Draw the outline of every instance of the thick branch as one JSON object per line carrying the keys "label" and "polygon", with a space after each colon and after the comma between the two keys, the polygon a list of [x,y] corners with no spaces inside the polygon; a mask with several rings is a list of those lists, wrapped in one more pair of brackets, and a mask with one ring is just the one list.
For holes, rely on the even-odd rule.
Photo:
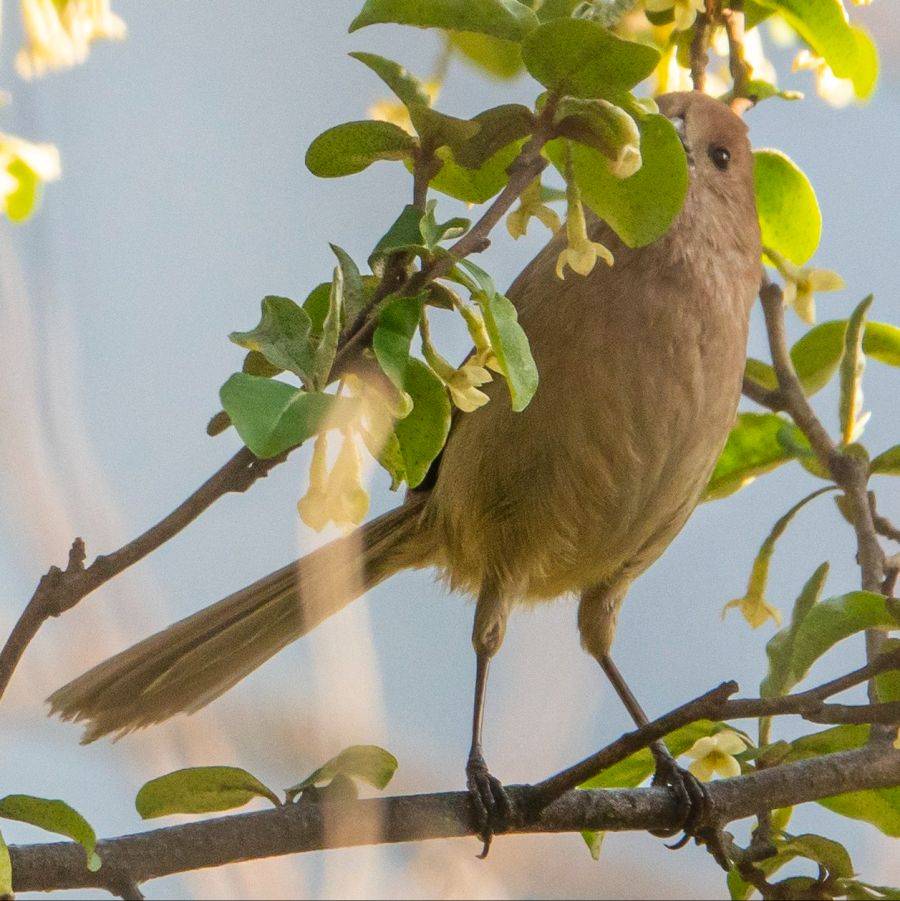
{"label": "thick branch", "polygon": [[[105,865],[95,874],[86,870],[84,851],[72,842],[11,847],[14,887],[17,892],[108,887],[105,872],[127,873],[134,883],[188,871],[238,862],[323,849],[468,836],[476,834],[467,793],[459,792],[324,804],[304,801],[268,811],[229,816],[101,841],[96,848]],[[710,794],[720,823],[753,815],[759,810],[780,808],[858,790],[890,787],[900,782],[900,753],[890,747],[873,747],[805,760],[710,784]],[[556,833],[586,830],[660,830],[678,826],[677,804],[669,792],[659,787],[632,790],[567,792],[532,822],[517,813],[511,833]],[[510,788],[516,812],[527,806],[528,788]]]}

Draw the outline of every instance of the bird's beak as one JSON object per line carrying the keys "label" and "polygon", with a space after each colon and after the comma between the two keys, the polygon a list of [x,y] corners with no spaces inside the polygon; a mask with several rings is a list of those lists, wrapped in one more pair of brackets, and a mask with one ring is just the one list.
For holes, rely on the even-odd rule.
{"label": "bird's beak", "polygon": [[691,147],[687,138],[686,131],[686,117],[682,114],[669,117],[675,128],[679,136],[687,158],[688,165],[690,169],[694,169],[694,161]]}

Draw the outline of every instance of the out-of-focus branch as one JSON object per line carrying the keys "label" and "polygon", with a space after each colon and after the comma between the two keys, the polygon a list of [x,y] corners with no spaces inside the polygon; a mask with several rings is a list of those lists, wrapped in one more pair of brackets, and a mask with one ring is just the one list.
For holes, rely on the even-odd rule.
{"label": "out-of-focus branch", "polygon": [[[16,892],[109,887],[105,872],[127,873],[134,886],[163,876],[238,862],[325,849],[469,836],[477,832],[467,793],[461,792],[332,803],[303,801],[267,811],[223,817],[100,841],[96,849],[104,864],[96,874],[86,870],[84,850],[74,842],[10,847]],[[900,783],[900,750],[880,746],[822,756],[710,784],[709,795],[721,824],[752,815],[758,810],[786,807],[852,791],[889,787]],[[670,792],[662,788],[601,791],[575,791],[564,794],[532,821],[527,816],[529,793],[526,786],[509,789],[514,810],[510,833],[556,833],[589,830],[660,830],[678,827],[677,803]]]}
{"label": "out-of-focus branch", "polygon": [[[114,553],[97,557],[90,566],[84,567],[85,553],[83,540],[75,539],[66,570],[53,566],[42,579],[0,653],[0,699],[4,693],[25,650],[48,618],[58,616],[75,606],[90,593],[157,549],[184,529],[219,499],[230,493],[243,492],[288,457],[290,450],[272,459],[260,459],[244,447],[196,491],[161,521]],[[533,134],[509,169],[509,181],[474,226],[445,253],[416,273],[408,274],[405,267],[389,263],[369,305],[341,338],[331,373],[331,380],[337,379],[351,369],[370,339],[375,328],[377,304],[392,292],[413,295],[436,279],[448,273],[455,261],[485,249],[489,244],[489,234],[523,191],[547,165],[540,151],[551,135],[554,105],[552,101],[546,104]],[[415,193],[417,202],[424,206],[427,181],[433,170],[425,167],[415,175]]]}

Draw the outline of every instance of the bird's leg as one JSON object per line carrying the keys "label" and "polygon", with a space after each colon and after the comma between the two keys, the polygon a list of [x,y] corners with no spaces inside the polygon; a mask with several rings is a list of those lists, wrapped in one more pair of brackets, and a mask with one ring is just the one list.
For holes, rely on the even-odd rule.
{"label": "bird's leg", "polygon": [[505,631],[508,608],[496,590],[486,587],[481,592],[477,603],[473,633],[473,643],[476,653],[476,675],[472,724],[472,739],[466,767],[467,781],[480,837],[483,842],[482,859],[487,856],[494,833],[505,828],[511,809],[510,800],[501,783],[490,773],[483,756],[482,737],[486,688],[490,661],[501,645]]}
{"label": "bird's leg", "polygon": [[[653,831],[654,836],[669,837],[677,831],[683,830],[684,836],[670,848],[681,848],[694,836],[697,824],[706,818],[712,805],[707,789],[693,774],[679,766],[663,741],[659,740],[649,746],[656,764],[652,785],[667,785],[676,797],[681,825],[679,830]],[[639,728],[648,724],[649,720],[641,706],[608,653],[598,655],[598,661],[632,719]]]}

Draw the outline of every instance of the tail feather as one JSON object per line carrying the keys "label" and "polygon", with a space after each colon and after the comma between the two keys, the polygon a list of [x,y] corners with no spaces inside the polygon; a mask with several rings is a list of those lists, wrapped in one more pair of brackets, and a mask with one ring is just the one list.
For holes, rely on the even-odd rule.
{"label": "tail feather", "polygon": [[214,700],[287,645],[400,569],[428,565],[432,549],[419,521],[425,498],[413,495],[405,505],[368,523],[345,538],[338,539],[203,610],[180,621],[102,663],[54,693],[49,699],[51,711],[66,720],[87,721],[84,743],[114,732],[118,737],[183,712],[192,713]]}

